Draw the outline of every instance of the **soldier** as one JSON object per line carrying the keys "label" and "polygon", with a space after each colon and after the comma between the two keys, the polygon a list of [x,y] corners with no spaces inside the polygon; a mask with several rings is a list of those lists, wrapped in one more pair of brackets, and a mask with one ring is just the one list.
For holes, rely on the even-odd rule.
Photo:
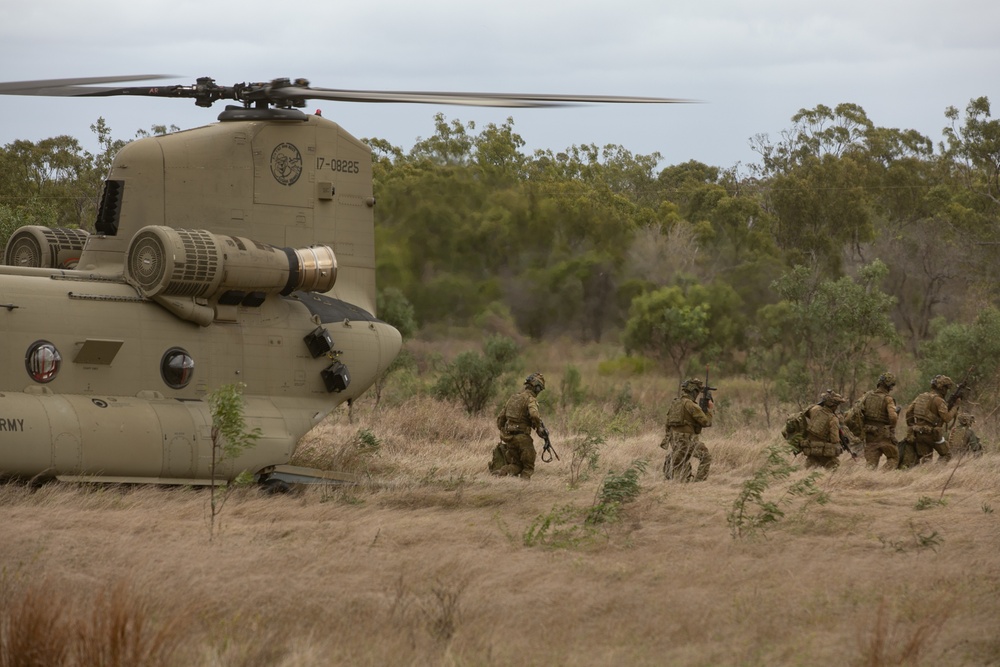
{"label": "soldier", "polygon": [[710,472],[711,456],[706,446],[700,442],[698,436],[703,428],[712,426],[714,402],[710,400],[707,405],[707,411],[703,411],[695,400],[704,387],[704,383],[700,379],[692,378],[683,382],[681,388],[681,396],[674,398],[668,410],[666,421],[666,434],[660,445],[661,449],[670,449],[664,463],[664,473],[666,478],[686,482],[691,478],[691,458],[698,459],[698,466],[693,481],[704,481]]}
{"label": "soldier", "polygon": [[819,398],[818,404],[812,406],[806,412],[806,437],[801,444],[801,450],[806,456],[805,468],[820,466],[831,470],[839,467],[839,456],[843,448],[840,437],[840,421],[835,413],[837,409],[845,400],[840,394],[832,390],[826,390]]}
{"label": "soldier", "polygon": [[[956,417],[962,398],[957,399],[953,407],[949,410],[945,397],[954,383],[949,376],[937,375],[930,382],[931,391],[919,394],[907,408],[905,415],[909,433],[907,438],[914,443],[917,459],[920,464],[930,463],[933,459],[933,452],[938,451],[940,462],[948,462],[952,456],[945,436],[945,426]],[[902,468],[910,463],[904,459],[901,463]]]}
{"label": "soldier", "polygon": [[887,458],[883,470],[893,470],[897,468],[899,454],[895,434],[899,411],[890,393],[896,384],[896,379],[893,373],[887,371],[878,378],[876,388],[864,394],[858,401],[856,406],[863,421],[861,436],[864,440],[864,454],[867,465],[872,469],[877,469],[882,455]]}
{"label": "soldier", "polygon": [[983,453],[982,445],[977,435],[972,428],[976,419],[971,413],[960,413],[957,418],[957,426],[954,427],[949,435],[948,442],[949,449],[952,454],[962,456],[966,455],[975,456],[981,456]]}
{"label": "soldier", "polygon": [[541,419],[536,398],[545,386],[544,376],[536,371],[525,379],[523,389],[509,398],[504,407],[497,416],[497,426],[501,434],[501,443],[498,447],[503,459],[502,464],[496,453],[489,467],[491,473],[498,476],[518,476],[525,480],[529,480],[535,469],[536,453],[530,431],[534,429],[543,439],[548,433]]}

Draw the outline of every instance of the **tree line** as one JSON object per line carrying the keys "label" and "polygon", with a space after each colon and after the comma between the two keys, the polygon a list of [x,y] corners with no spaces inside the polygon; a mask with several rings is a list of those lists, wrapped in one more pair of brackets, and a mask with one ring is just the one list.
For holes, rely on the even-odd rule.
{"label": "tree line", "polygon": [[[852,395],[879,373],[887,359],[913,360],[922,375],[957,374],[975,362],[984,378],[994,379],[1000,362],[997,262],[1000,251],[1000,122],[991,118],[987,97],[945,110],[943,140],[937,145],[918,131],[878,127],[853,103],[799,110],[779,137],[754,136],[755,163],[721,167],[693,161],[663,167],[661,154],[637,155],[620,146],[585,144],[527,154],[512,120],[482,127],[436,114],[433,133],[407,149],[370,137],[375,175],[377,272],[381,304],[409,334],[418,327],[467,327],[539,339],[565,335],[583,341],[620,341],[627,353],[654,359],[676,376],[705,363],[762,379],[783,396],[809,395],[829,386]],[[20,224],[92,227],[104,173],[120,146],[101,119],[94,126],[102,151],[90,155],[72,137],[9,144],[0,149],[0,242]]]}

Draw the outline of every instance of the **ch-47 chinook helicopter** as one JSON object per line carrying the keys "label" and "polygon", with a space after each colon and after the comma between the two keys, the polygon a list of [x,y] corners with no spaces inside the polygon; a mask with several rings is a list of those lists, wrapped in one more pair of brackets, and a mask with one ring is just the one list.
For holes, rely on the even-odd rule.
{"label": "ch-47 chinook helicopter", "polygon": [[[376,316],[373,182],[370,149],[333,121],[298,110],[310,100],[452,104],[509,107],[554,106],[577,103],[665,103],[683,100],[601,96],[359,91],[313,88],[303,79],[219,86],[209,77],[190,85],[123,87],[93,85],[166,79],[161,74],[1,83],[2,95],[87,96],[135,95],[193,99],[199,107],[232,99],[213,125],[136,140],[118,152],[106,181],[93,232],[30,225],[16,230],[5,247],[0,280],[0,474],[19,478],[170,484],[205,484],[250,470],[262,484],[344,479],[336,473],[288,466],[299,439],[339,404],[360,396],[388,366],[401,349],[401,334]],[[259,441],[237,457],[212,466],[212,414],[206,396],[222,385],[243,382],[246,424],[260,429]]]}

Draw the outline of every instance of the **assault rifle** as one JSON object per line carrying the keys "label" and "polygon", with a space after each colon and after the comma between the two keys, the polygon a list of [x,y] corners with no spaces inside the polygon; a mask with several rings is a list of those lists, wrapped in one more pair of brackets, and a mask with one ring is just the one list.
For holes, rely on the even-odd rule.
{"label": "assault rifle", "polygon": [[966,372],[964,377],[956,386],[955,390],[948,400],[947,407],[949,411],[952,409],[959,399],[965,398],[969,392],[970,376],[974,371],[977,366],[973,365]]}
{"label": "assault rifle", "polygon": [[857,454],[850,448],[850,438],[845,432],[845,426],[838,424],[838,428],[840,443],[844,451],[848,452],[851,455],[852,459],[857,459]]}
{"label": "assault rifle", "polygon": [[554,456],[556,460],[560,460],[559,455],[551,444],[548,430],[543,424],[539,432],[544,441],[544,446],[541,455],[541,461],[548,463],[552,461]]}
{"label": "assault rifle", "polygon": [[703,412],[707,412],[709,407],[709,402],[713,401],[713,396],[711,392],[717,390],[717,387],[711,387],[709,384],[709,366],[706,364],[706,377],[699,401],[699,407]]}

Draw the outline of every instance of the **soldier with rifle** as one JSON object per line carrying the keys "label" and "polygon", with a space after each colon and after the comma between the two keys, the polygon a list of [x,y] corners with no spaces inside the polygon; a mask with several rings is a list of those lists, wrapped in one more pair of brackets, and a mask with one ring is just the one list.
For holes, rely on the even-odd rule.
{"label": "soldier with rifle", "polygon": [[545,380],[543,374],[535,372],[525,378],[523,390],[510,397],[497,417],[496,423],[501,435],[501,442],[494,450],[493,458],[488,467],[491,473],[498,476],[516,476],[527,481],[535,471],[536,453],[531,435],[533,428],[546,444],[543,459],[548,451],[554,452],[549,441],[549,434],[541,419],[536,398],[545,387]]}
{"label": "soldier with rifle", "polygon": [[[660,444],[661,449],[668,450],[663,469],[666,478],[683,482],[692,480],[692,457],[698,461],[697,469],[693,477],[693,481],[705,481],[709,473],[711,462],[711,453],[698,437],[702,429],[712,425],[714,402],[711,393],[712,387],[696,378],[691,378],[684,381],[681,386],[681,396],[674,398],[668,410],[666,421],[666,433]],[[701,405],[695,400],[702,393]]]}
{"label": "soldier with rifle", "polygon": [[885,456],[886,460],[883,470],[893,470],[897,468],[899,456],[895,433],[899,412],[891,393],[896,384],[896,377],[892,372],[886,372],[879,376],[876,388],[867,392],[858,400],[853,409],[859,413],[862,423],[860,436],[864,439],[864,454],[867,465],[873,470],[878,468],[881,457]]}
{"label": "soldier with rifle", "polygon": [[970,413],[960,413],[957,418],[957,423],[952,429],[949,435],[948,444],[951,453],[960,457],[968,455],[974,457],[983,455],[983,446],[973,427],[975,422],[975,417]]}
{"label": "soldier with rifle", "polygon": [[900,458],[900,468],[909,467],[917,463],[922,464],[931,463],[934,452],[938,453],[940,462],[948,462],[952,457],[945,433],[946,426],[957,416],[967,382],[967,378],[956,390],[949,401],[944,400],[949,390],[956,385],[950,377],[943,375],[936,375],[930,382],[931,391],[925,392],[917,396],[906,409],[905,416],[908,432],[903,452]]}
{"label": "soldier with rifle", "polygon": [[839,457],[843,449],[855,456],[849,445],[848,438],[843,432],[836,410],[846,400],[838,393],[830,389],[822,393],[817,404],[809,408],[805,413],[806,429],[806,437],[799,446],[806,457],[805,468],[822,467],[835,470],[839,465]]}

